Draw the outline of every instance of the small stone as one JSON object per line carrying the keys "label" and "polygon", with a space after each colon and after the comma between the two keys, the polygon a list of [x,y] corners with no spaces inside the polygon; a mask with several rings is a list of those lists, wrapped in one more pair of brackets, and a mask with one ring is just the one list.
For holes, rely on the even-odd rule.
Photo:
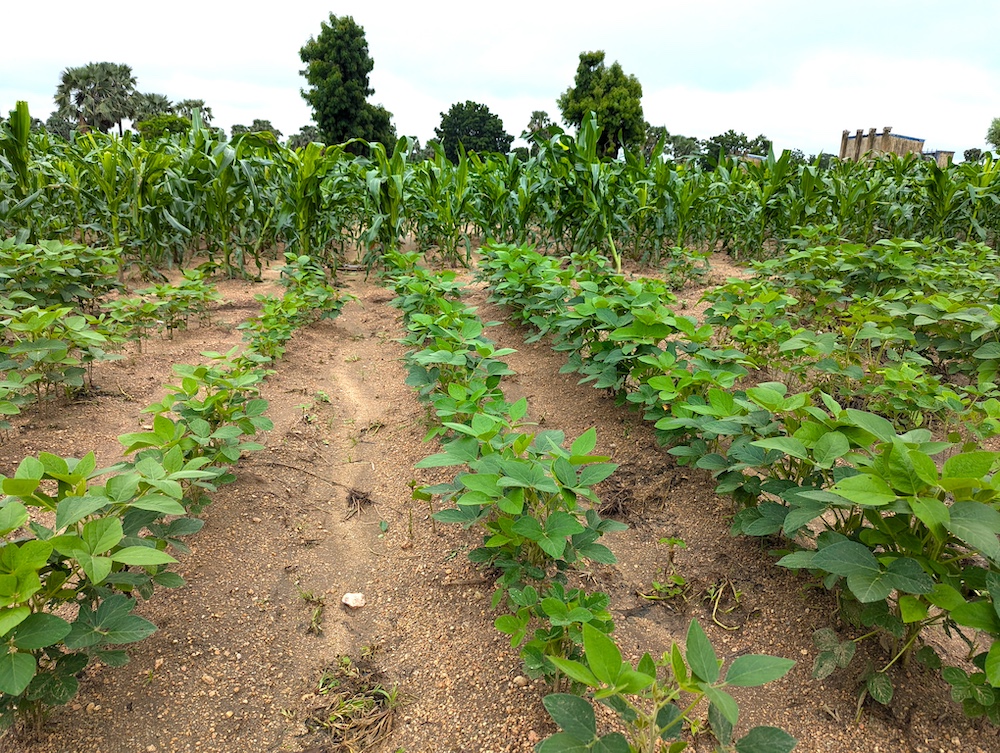
{"label": "small stone", "polygon": [[263,520],[259,517],[256,516],[251,519],[253,523],[261,523],[262,521]]}
{"label": "small stone", "polygon": [[146,747],[146,751],[149,753],[155,753],[157,750],[156,746],[151,744]]}
{"label": "small stone", "polygon": [[203,674],[202,678],[201,678],[203,682],[209,685],[215,685],[215,678],[208,674]]}
{"label": "small stone", "polygon": [[528,687],[529,681],[525,676],[519,675],[513,678],[513,684],[521,688]]}
{"label": "small stone", "polygon": [[342,598],[342,603],[349,607],[349,608],[356,609],[366,606],[366,600],[363,593],[345,593]]}

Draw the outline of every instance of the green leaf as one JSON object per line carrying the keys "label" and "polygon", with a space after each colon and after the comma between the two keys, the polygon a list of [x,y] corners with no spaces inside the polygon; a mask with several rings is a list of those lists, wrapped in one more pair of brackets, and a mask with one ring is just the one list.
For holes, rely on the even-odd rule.
{"label": "green leaf", "polygon": [[779,728],[767,726],[760,726],[752,728],[748,734],[735,743],[737,753],[790,753],[797,746],[797,740]]}
{"label": "green leaf", "polygon": [[602,737],[596,741],[591,749],[592,753],[630,753],[631,749],[627,740],[621,733],[613,732]]}
{"label": "green leaf", "polygon": [[891,680],[884,673],[876,673],[869,676],[866,681],[866,688],[870,696],[879,703],[883,705],[890,705],[894,692],[893,686]]}
{"label": "green leaf", "polygon": [[154,548],[145,546],[129,546],[113,552],[110,557],[113,561],[128,565],[145,566],[176,563],[176,559],[164,552]]}
{"label": "green leaf", "polygon": [[579,486],[584,487],[589,487],[599,483],[612,475],[618,466],[614,463],[597,463],[586,466],[580,471]]}
{"label": "green leaf", "polygon": [[560,732],[552,735],[538,744],[535,749],[535,753],[588,753],[592,750],[589,744],[589,740],[585,742],[579,740],[569,734]]}
{"label": "green leaf", "polygon": [[78,522],[88,516],[107,506],[110,502],[106,498],[87,495],[82,497],[74,496],[65,498],[58,503],[56,514],[56,529],[61,530]]}
{"label": "green leaf", "polygon": [[726,674],[725,681],[728,685],[743,687],[753,687],[762,685],[784,676],[794,666],[795,661],[778,657],[763,655],[744,655],[737,658],[733,661]]}
{"label": "green leaf", "polygon": [[989,474],[997,458],[998,453],[985,451],[974,451],[976,452],[963,453],[952,456],[945,461],[942,473],[942,478],[961,478],[982,479]]}
{"label": "green leaf", "polygon": [[593,451],[596,446],[597,437],[596,433],[596,429],[592,427],[579,436],[572,444],[570,450],[571,455],[576,456],[581,456],[588,455]]}
{"label": "green leaf", "polygon": [[15,607],[0,609],[0,638],[4,637],[31,614],[29,606],[18,606]]}
{"label": "green leaf", "polygon": [[578,696],[569,694],[558,693],[545,696],[542,701],[544,706],[560,729],[578,739],[582,741],[589,741],[597,736],[596,720],[593,708],[589,702]]}
{"label": "green leaf", "polygon": [[697,620],[691,620],[686,639],[686,647],[687,661],[693,674],[699,679],[708,683],[716,682],[719,678],[720,668],[717,656],[709,640]]}
{"label": "green leaf", "polygon": [[895,501],[898,495],[887,483],[880,478],[866,474],[857,474],[843,479],[832,486],[830,491],[845,498],[858,505],[873,507],[886,505]]}
{"label": "green leaf", "polygon": [[917,472],[912,461],[907,447],[900,439],[894,439],[886,454],[886,465],[888,472],[888,479],[894,489],[900,491],[906,495],[915,495],[921,493],[927,485]]}
{"label": "green leaf", "polygon": [[29,516],[25,507],[21,502],[12,500],[7,502],[0,510],[0,536],[5,536],[9,533],[19,528],[28,522]]}
{"label": "green leaf", "polygon": [[21,649],[30,650],[36,650],[53,645],[61,641],[71,630],[70,623],[58,616],[46,613],[34,613],[20,624],[14,632],[14,645]]}
{"label": "green leaf", "polygon": [[589,687],[593,688],[597,688],[601,687],[601,682],[588,667],[579,662],[555,656],[550,656],[549,659],[556,668],[568,677]]}
{"label": "green leaf", "polygon": [[927,618],[929,610],[928,604],[915,596],[905,595],[901,595],[898,601],[900,610],[900,615],[904,623],[909,624],[919,622]]}
{"label": "green leaf", "polygon": [[834,574],[846,577],[860,574],[877,573],[880,569],[879,563],[869,548],[858,542],[847,540],[841,540],[816,551],[812,558],[810,567],[821,569]]}
{"label": "green leaf", "polygon": [[832,468],[835,462],[850,451],[850,442],[841,432],[832,431],[824,434],[815,444],[813,448],[813,457],[816,463],[822,468]]}
{"label": "green leaf", "polygon": [[732,725],[736,725],[738,721],[739,713],[738,705],[733,697],[724,691],[712,685],[700,685],[701,688],[712,705],[716,706],[724,718]]}
{"label": "green leaf", "polygon": [[82,537],[88,551],[92,556],[104,553],[119,543],[124,536],[121,519],[116,517],[108,517],[90,521],[84,525]]}
{"label": "green leaf", "polygon": [[1000,565],[1000,541],[997,536],[1000,532],[1000,512],[985,504],[973,501],[964,501],[953,504],[949,510],[950,518],[949,527],[952,533],[966,544],[976,549],[992,561],[996,565]]}
{"label": "green leaf", "polygon": [[0,658],[0,692],[13,696],[18,696],[26,689],[35,675],[37,667],[36,661],[33,655],[24,653],[8,653]]}
{"label": "green leaf", "polygon": [[37,478],[4,478],[1,484],[3,493],[11,496],[20,497],[30,496],[36,490],[39,485],[41,480]]}
{"label": "green leaf", "polygon": [[596,678],[606,685],[614,685],[622,667],[622,659],[620,651],[612,639],[587,622],[583,627],[584,651],[588,665]]}
{"label": "green leaf", "polygon": [[869,413],[853,409],[848,409],[844,412],[853,425],[859,427],[875,437],[879,442],[891,442],[896,436],[896,432],[892,424],[887,420],[879,416]]}
{"label": "green leaf", "polygon": [[77,551],[73,554],[83,568],[92,585],[97,585],[104,581],[111,572],[113,564],[111,558],[100,556],[95,557],[83,551]]}
{"label": "green leaf", "polygon": [[985,661],[985,671],[988,683],[993,687],[1000,688],[1000,640],[995,640],[991,646]]}
{"label": "green leaf", "polygon": [[792,437],[774,437],[753,441],[752,445],[763,448],[777,450],[795,458],[802,459],[808,459],[809,455],[808,450],[802,442]]}

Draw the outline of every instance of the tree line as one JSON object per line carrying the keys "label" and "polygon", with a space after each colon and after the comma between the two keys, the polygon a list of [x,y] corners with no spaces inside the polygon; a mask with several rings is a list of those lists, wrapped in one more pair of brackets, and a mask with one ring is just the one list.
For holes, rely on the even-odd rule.
{"label": "tree line", "polygon": [[[299,92],[313,110],[313,121],[287,139],[293,149],[314,141],[329,144],[348,143],[349,152],[366,150],[366,143],[383,143],[390,151],[397,137],[391,114],[382,104],[373,104],[370,75],[374,67],[363,28],[350,17],[330,14],[316,37],[310,37],[298,52],[304,67],[300,72],[308,85]],[[642,87],[635,75],[625,73],[617,61],[607,65],[604,51],[582,51],[573,83],[556,99],[563,125],[578,129],[589,112],[594,112],[604,129],[597,149],[603,157],[615,157],[623,147],[652,154],[659,143],[663,154],[676,159],[695,158],[707,168],[725,156],[766,156],[773,144],[763,133],[753,138],[732,129],[704,140],[681,134],[671,134],[664,125],[653,125],[645,120],[641,103]],[[101,62],[63,70],[54,98],[57,108],[43,125],[49,131],[68,139],[72,131],[123,129],[126,119],[146,138],[189,129],[194,112],[198,110],[203,124],[211,125],[212,112],[203,99],[185,99],[174,103],[163,94],[138,91],[136,78],[129,65]],[[434,137],[423,147],[414,139],[417,156],[433,157],[439,148],[453,162],[461,152],[508,153],[515,138],[486,104],[466,100],[443,112]],[[532,145],[516,149],[524,158],[537,151],[536,139],[551,137],[559,128],[546,111],[533,111],[523,133]],[[233,124],[230,136],[246,132],[269,133],[278,141],[284,136],[268,119],[256,119],[249,125]],[[988,142],[1000,150],[1000,118],[993,120],[986,137]],[[791,150],[792,162],[824,161],[833,155],[806,155],[799,150]],[[982,151],[972,148],[963,153],[967,161],[979,161]]]}

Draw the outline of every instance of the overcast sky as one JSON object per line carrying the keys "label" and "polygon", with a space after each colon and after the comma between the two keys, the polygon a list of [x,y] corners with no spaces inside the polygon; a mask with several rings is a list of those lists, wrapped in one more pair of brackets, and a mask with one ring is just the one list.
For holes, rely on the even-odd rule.
{"label": "overcast sky", "polygon": [[304,84],[298,50],[331,14],[349,15],[364,28],[374,65],[372,101],[392,111],[397,132],[427,141],[451,104],[471,100],[487,105],[516,137],[523,131],[533,110],[545,110],[558,122],[557,97],[572,84],[580,51],[602,50],[642,83],[644,117],[672,133],[705,138],[733,129],[751,138],[761,133],[772,139],[776,149],[799,148],[807,154],[838,151],[841,130],[890,126],[899,134],[924,138],[926,150],[983,148],[990,121],[1000,115],[1000,4],[997,0],[834,2],[823,0],[670,0],[603,2],[415,2],[287,0],[269,4],[179,0],[163,3],[93,3],[76,0],[39,0],[5,3],[0,48],[0,111],[7,112],[20,98],[28,101],[32,114],[44,120],[55,107],[52,100],[62,69],[101,60],[131,65],[140,91],[161,93],[173,99],[204,98],[220,127],[267,118],[287,136],[310,122],[311,112],[298,91]]}

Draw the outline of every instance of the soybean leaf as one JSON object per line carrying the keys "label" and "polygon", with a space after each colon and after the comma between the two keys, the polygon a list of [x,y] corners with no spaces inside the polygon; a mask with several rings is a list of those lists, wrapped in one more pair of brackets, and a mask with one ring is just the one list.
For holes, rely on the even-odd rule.
{"label": "soybean leaf", "polygon": [[844,539],[817,550],[813,555],[810,567],[822,569],[828,572],[845,577],[855,575],[880,571],[879,564],[872,552],[864,545],[857,542]]}
{"label": "soybean leaf", "polygon": [[0,692],[14,696],[20,695],[27,687],[35,675],[37,664],[33,655],[25,653],[8,653],[0,658]]}
{"label": "soybean leaf", "polygon": [[90,521],[84,525],[82,535],[83,540],[90,554],[95,555],[104,553],[120,542],[124,535],[121,520],[116,517],[108,517]]}
{"label": "soybean leaf", "polygon": [[536,753],[589,753],[592,749],[589,744],[590,738],[586,743],[566,733],[560,732],[552,735],[539,743],[535,749]]}
{"label": "soybean leaf", "polygon": [[748,734],[735,743],[737,753],[790,753],[797,744],[797,740],[779,728],[767,726],[759,726],[750,730]]}
{"label": "soybean leaf", "polygon": [[553,665],[565,675],[576,681],[593,688],[597,688],[601,686],[601,682],[588,667],[579,662],[555,656],[550,656],[549,659]]}
{"label": "soybean leaf", "polygon": [[994,687],[1000,687],[1000,641],[994,641],[987,655],[985,662],[985,671],[989,684]]}
{"label": "soybean leaf", "polygon": [[737,704],[734,698],[724,691],[712,685],[702,685],[701,688],[712,705],[716,706],[723,717],[733,725],[737,725],[739,713]]}
{"label": "soybean leaf", "polygon": [[[63,529],[75,523],[105,507],[109,504],[109,500],[105,498],[87,495],[88,496],[71,496],[63,498],[58,504],[56,514],[56,529]],[[180,513],[184,512],[183,506]]]}
{"label": "soybean leaf", "polygon": [[547,695],[543,699],[543,704],[560,729],[579,740],[589,741],[597,736],[595,713],[591,704],[579,696],[561,693]]}
{"label": "soybean leaf", "polygon": [[[720,673],[719,663],[716,654],[707,637],[697,620],[691,620],[686,639],[686,647],[687,661],[694,675],[699,679],[705,682],[710,683],[717,681]],[[731,721],[735,724],[735,718]]]}
{"label": "soybean leaf", "polygon": [[838,459],[850,451],[850,442],[841,432],[834,431],[823,434],[813,448],[813,456],[816,463],[822,468],[831,468]]}
{"label": "soybean leaf", "polygon": [[8,608],[0,610],[0,637],[4,636],[27,618],[31,614],[29,606],[19,606],[18,607]]}
{"label": "soybean leaf", "polygon": [[893,686],[891,680],[884,673],[876,673],[869,676],[866,681],[866,687],[868,692],[874,700],[883,705],[890,705],[894,692]]}
{"label": "soybean leaf", "polygon": [[572,456],[585,456],[590,454],[596,446],[596,429],[592,427],[579,436],[571,445],[570,450]]}
{"label": "soybean leaf", "polygon": [[997,457],[998,453],[985,451],[974,451],[976,452],[963,453],[952,456],[943,465],[942,478],[964,478],[981,479],[989,473]]}
{"label": "soybean leaf", "polygon": [[780,451],[786,454],[799,459],[808,459],[809,455],[808,451],[804,444],[800,441],[791,437],[775,437],[755,441],[750,444],[767,449],[772,449]]}
{"label": "soybean leaf", "polygon": [[726,674],[725,681],[728,685],[743,687],[753,687],[762,685],[784,676],[794,665],[795,661],[778,657],[763,655],[744,655],[735,659],[730,666]]}
{"label": "soybean leaf", "polygon": [[25,507],[20,501],[10,501],[0,509],[0,536],[4,536],[9,533],[19,528],[28,522],[29,516]]}
{"label": "soybean leaf", "polygon": [[845,412],[853,425],[859,427],[875,437],[879,442],[891,442],[896,436],[895,430],[891,422],[879,416],[869,413],[853,409],[847,409]]}
{"label": "soybean leaf", "polygon": [[614,685],[622,667],[622,659],[620,651],[614,641],[598,629],[588,623],[583,625],[583,634],[585,654],[589,666],[596,678],[607,685]]}
{"label": "soybean leaf", "polygon": [[997,537],[1000,532],[1000,512],[985,504],[973,501],[955,502],[949,510],[950,516],[949,529],[964,543],[976,549],[996,564],[1000,564],[1000,542]]}
{"label": "soybean leaf", "polygon": [[21,649],[30,650],[35,650],[56,644],[64,638],[71,631],[71,625],[65,620],[55,615],[40,612],[33,614],[23,621],[16,629],[14,633],[14,645]]}
{"label": "soybean leaf", "polygon": [[128,565],[145,566],[176,563],[176,559],[164,552],[152,547],[142,546],[129,546],[112,553],[110,557],[113,561]]}
{"label": "soybean leaf", "polygon": [[858,505],[874,507],[887,505],[896,500],[897,495],[891,487],[880,478],[866,474],[858,474],[841,480],[831,487],[832,492],[851,501]]}

